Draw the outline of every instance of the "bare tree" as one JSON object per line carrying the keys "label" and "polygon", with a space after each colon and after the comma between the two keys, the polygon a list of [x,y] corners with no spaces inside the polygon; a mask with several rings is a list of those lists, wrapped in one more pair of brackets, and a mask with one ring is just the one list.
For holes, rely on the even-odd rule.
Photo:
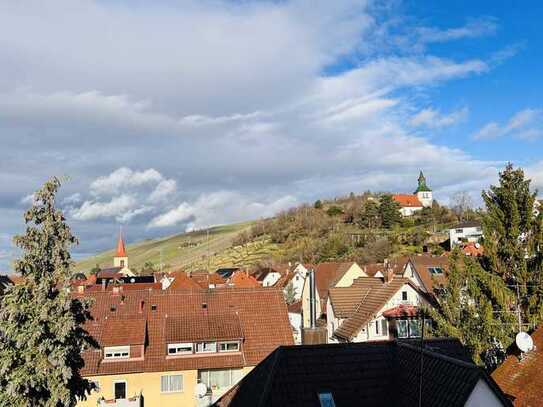
{"label": "bare tree", "polygon": [[465,220],[466,215],[469,211],[473,209],[473,205],[472,200],[470,194],[466,191],[458,191],[452,196],[451,203],[452,203],[451,208],[458,218],[461,221]]}

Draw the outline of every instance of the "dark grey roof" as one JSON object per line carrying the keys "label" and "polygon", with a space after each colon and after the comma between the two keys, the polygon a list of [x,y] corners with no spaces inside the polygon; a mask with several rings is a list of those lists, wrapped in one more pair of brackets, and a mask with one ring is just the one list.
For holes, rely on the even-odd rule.
{"label": "dark grey roof", "polygon": [[[336,407],[346,406],[395,407],[419,406],[419,379],[421,352],[420,347],[410,343],[391,341],[387,342],[376,342],[294,346],[280,347],[272,353],[217,402],[216,406],[319,406],[318,393],[331,392]],[[447,344],[442,340],[438,342],[427,341],[423,353],[422,396],[420,406],[463,406],[479,380],[485,380],[505,407],[512,405],[485,371],[472,363],[457,359],[438,352],[442,350],[450,354],[459,354],[461,345],[453,339]]]}
{"label": "dark grey roof", "polygon": [[481,222],[477,221],[464,221],[466,222],[461,222],[453,226],[452,225],[452,229],[466,228],[475,227],[481,227]]}

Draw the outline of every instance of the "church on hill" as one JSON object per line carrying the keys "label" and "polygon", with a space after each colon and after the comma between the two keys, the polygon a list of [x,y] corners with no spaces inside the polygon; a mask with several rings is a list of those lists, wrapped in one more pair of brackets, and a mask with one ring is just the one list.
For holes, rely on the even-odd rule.
{"label": "church on hill", "polygon": [[113,267],[101,269],[98,275],[99,278],[104,278],[117,277],[119,276],[132,277],[136,275],[129,269],[128,256],[126,249],[124,240],[121,232],[120,231],[115,254],[113,258]]}
{"label": "church on hill", "polygon": [[417,188],[413,194],[395,194],[391,196],[400,206],[400,213],[404,216],[411,216],[417,211],[421,210],[425,207],[431,207],[433,200],[432,190],[427,186],[426,179],[422,171],[420,171]]}

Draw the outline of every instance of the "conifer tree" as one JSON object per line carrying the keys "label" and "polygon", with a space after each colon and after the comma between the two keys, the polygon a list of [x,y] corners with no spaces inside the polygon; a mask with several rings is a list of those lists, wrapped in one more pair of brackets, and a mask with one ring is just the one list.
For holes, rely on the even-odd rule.
{"label": "conifer tree", "polygon": [[446,285],[436,289],[436,294],[439,304],[439,310],[429,309],[428,311],[435,323],[435,333],[439,336],[452,336],[457,338],[466,346],[475,362],[492,370],[503,358],[505,349],[512,343],[515,333],[515,315],[511,312],[511,306],[514,302],[514,296],[500,277],[483,269],[477,259],[462,255],[457,249],[451,256]]}
{"label": "conifer tree", "polygon": [[530,191],[530,180],[525,178],[522,168],[514,169],[512,164],[508,164],[503,172],[499,173],[499,185],[493,186],[482,194],[486,207],[482,217],[485,255],[483,264],[486,269],[491,271],[502,278],[515,292],[518,287],[523,322],[535,324],[540,322],[543,317],[543,300],[541,282],[541,276],[543,269],[542,252],[543,248],[542,219],[543,214],[536,215],[534,204],[537,192]]}
{"label": "conifer tree", "polygon": [[401,218],[399,210],[400,210],[399,204],[394,200],[390,194],[385,194],[380,196],[379,203],[379,212],[381,220],[382,227],[389,229],[400,222]]}
{"label": "conifer tree", "polygon": [[55,196],[60,186],[59,178],[51,178],[35,195],[33,206],[25,213],[26,233],[15,237],[14,242],[22,250],[22,255],[15,263],[15,271],[21,275],[23,282],[11,287],[3,297],[0,306],[0,406],[42,407],[75,406],[78,400],[85,398],[95,386],[79,374],[84,364],[81,351],[97,344],[81,326],[88,317],[87,304],[73,298],[67,290],[72,266],[69,247],[77,243],[61,211],[55,208]]}

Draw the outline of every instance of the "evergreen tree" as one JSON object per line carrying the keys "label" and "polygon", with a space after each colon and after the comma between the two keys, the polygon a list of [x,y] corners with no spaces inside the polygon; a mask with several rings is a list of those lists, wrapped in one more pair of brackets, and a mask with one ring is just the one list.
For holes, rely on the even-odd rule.
{"label": "evergreen tree", "polygon": [[371,229],[379,227],[380,221],[380,217],[378,204],[372,199],[368,199],[363,205],[362,209],[360,213],[360,217],[358,222],[360,226]]}
{"label": "evergreen tree", "polygon": [[284,292],[285,302],[289,305],[295,302],[296,300],[296,291],[293,285],[291,280],[291,282],[289,282],[285,288]]}
{"label": "evergreen tree", "polygon": [[384,228],[390,229],[401,221],[400,208],[399,204],[394,200],[390,194],[385,194],[380,196],[379,203],[379,212],[381,223]]}
{"label": "evergreen tree", "polygon": [[10,288],[1,300],[0,309],[0,406],[54,407],[75,406],[78,400],[83,399],[95,387],[91,382],[81,377],[80,370],[84,364],[80,351],[97,344],[81,326],[88,317],[87,304],[72,298],[67,289],[71,272],[72,263],[68,247],[77,243],[61,211],[55,208],[55,197],[61,181],[53,177],[36,193],[33,206],[25,213],[26,234],[14,237],[14,242],[22,251],[22,255],[15,263],[15,271],[23,277],[23,282]]}
{"label": "evergreen tree", "polygon": [[485,254],[484,259],[484,267],[502,278],[515,292],[518,284],[520,304],[524,322],[535,324],[541,321],[543,316],[543,301],[541,279],[543,262],[542,252],[543,248],[542,219],[543,214],[536,215],[534,208],[536,192],[530,192],[530,180],[524,178],[524,173],[522,169],[514,169],[512,164],[508,164],[503,172],[499,173],[499,185],[490,187],[489,191],[483,191],[482,196],[486,205],[486,211],[482,216]]}
{"label": "evergreen tree", "polygon": [[461,254],[457,249],[451,256],[446,285],[436,289],[436,295],[439,305],[439,310],[429,309],[427,311],[435,322],[435,333],[439,336],[452,336],[458,338],[469,350],[475,362],[492,369],[503,359],[505,350],[512,342],[516,331],[514,323],[516,319],[514,313],[510,312],[515,298],[502,279],[491,272],[484,270],[476,259]]}

